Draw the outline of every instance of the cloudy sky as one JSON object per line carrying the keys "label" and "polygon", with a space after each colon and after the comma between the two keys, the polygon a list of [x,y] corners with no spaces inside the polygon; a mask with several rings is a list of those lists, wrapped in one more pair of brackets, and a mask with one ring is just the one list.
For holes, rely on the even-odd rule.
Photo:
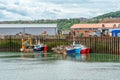
{"label": "cloudy sky", "polygon": [[0,0],[0,21],[10,20],[30,20],[47,19],[51,19],[68,18],[78,18],[83,17],[88,18],[95,17],[95,16],[110,12],[112,12],[120,10],[120,5],[119,7],[120,1],[120,0]]}

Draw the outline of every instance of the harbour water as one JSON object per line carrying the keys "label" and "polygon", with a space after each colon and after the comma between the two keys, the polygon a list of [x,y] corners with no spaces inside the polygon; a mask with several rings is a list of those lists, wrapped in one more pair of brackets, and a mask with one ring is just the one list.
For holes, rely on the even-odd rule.
{"label": "harbour water", "polygon": [[[0,80],[119,80],[120,78],[120,63],[106,62],[82,62],[74,60],[68,60],[70,59],[62,60],[44,60],[33,58],[27,58],[17,57],[13,57],[9,58],[8,57],[4,58],[0,58]],[[3,54],[2,55],[3,57]]]}

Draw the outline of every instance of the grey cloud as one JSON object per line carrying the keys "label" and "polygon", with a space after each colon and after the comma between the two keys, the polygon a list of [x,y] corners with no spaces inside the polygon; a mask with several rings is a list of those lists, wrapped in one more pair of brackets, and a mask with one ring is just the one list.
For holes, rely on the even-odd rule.
{"label": "grey cloud", "polygon": [[57,4],[62,4],[66,3],[64,4],[75,3],[83,3],[89,1],[87,0],[82,1],[84,0],[74,0],[76,1],[72,0],[40,0],[44,2],[49,2]]}
{"label": "grey cloud", "polygon": [[43,12],[43,16],[47,16],[48,18],[53,19],[57,18],[57,14],[55,12],[47,11],[47,10]]}
{"label": "grey cloud", "polygon": [[53,9],[53,11],[58,13],[62,11],[61,10],[55,9]]}
{"label": "grey cloud", "polygon": [[13,3],[16,5],[17,5],[21,4],[18,2]]}
{"label": "grey cloud", "polygon": [[5,10],[7,8],[3,7],[0,7],[0,10]]}
{"label": "grey cloud", "polygon": [[[26,0],[28,1],[24,0],[21,0],[20,2],[16,0],[13,0],[14,2],[11,1],[9,5],[10,6],[6,5],[8,0],[3,0],[5,1],[0,1],[0,11],[3,11],[10,12],[10,15],[15,14],[17,15],[11,19],[16,19],[17,17],[16,16],[19,16],[18,18],[22,19],[23,18],[25,19],[24,17],[35,19],[40,19],[42,18],[47,19],[51,18],[49,19],[60,18],[66,18],[79,17],[77,18],[81,17],[85,17],[87,18],[97,16],[99,14],[107,13],[108,12],[120,10],[119,1],[120,0],[116,0],[114,4],[114,1],[110,0]],[[0,13],[0,18],[3,19],[7,19],[6,15],[2,13],[1,15]],[[21,5],[24,4],[24,6]],[[41,6],[40,4],[41,2]],[[43,6],[42,4],[43,2]],[[8,17],[10,18],[12,17],[10,17]],[[21,16],[22,18],[20,18]],[[39,8],[40,7],[42,8]]]}
{"label": "grey cloud", "polygon": [[8,9],[10,8],[6,9],[6,11],[13,13],[18,14],[22,16],[27,16],[27,12],[19,10],[13,9]]}
{"label": "grey cloud", "polygon": [[[9,12],[15,14],[13,13],[18,14],[22,16],[26,16],[27,14],[27,12],[20,9],[15,9],[17,8],[13,7],[12,8],[6,5],[4,1],[4,3],[0,1],[0,10]],[[20,3],[18,2],[13,3],[17,5]],[[11,6],[12,6],[12,5],[11,4]]]}
{"label": "grey cloud", "polygon": [[5,18],[5,14],[4,16],[1,12],[0,15],[0,19],[1,19]]}

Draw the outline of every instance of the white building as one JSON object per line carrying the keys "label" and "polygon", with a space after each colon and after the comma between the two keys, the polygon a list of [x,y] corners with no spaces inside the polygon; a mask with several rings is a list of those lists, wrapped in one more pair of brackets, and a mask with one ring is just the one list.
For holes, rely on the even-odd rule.
{"label": "white building", "polygon": [[9,35],[15,35],[20,32],[23,33],[25,33],[35,35],[39,35],[43,33],[44,31],[47,32],[48,35],[53,35],[57,34],[57,24],[0,24],[0,34]]}

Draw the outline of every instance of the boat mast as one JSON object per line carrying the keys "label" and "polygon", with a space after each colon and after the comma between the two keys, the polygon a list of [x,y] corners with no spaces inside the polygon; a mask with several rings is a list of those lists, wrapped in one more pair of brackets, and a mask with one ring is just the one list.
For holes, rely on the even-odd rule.
{"label": "boat mast", "polygon": [[73,29],[73,35],[72,33],[73,41],[73,45],[75,45],[75,31]]}

